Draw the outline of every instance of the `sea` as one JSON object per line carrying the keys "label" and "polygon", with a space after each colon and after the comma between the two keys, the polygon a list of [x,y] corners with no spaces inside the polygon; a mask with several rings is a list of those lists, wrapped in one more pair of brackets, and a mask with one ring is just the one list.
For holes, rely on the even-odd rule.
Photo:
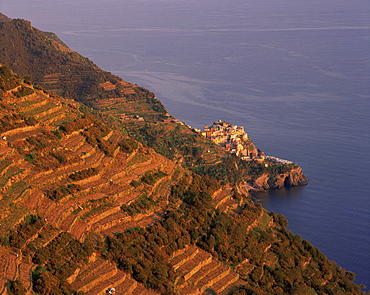
{"label": "sea", "polygon": [[267,154],[300,164],[310,183],[306,186],[265,192],[254,196],[267,209],[287,216],[290,231],[309,241],[340,266],[357,274],[355,282],[370,287],[370,73],[370,0],[364,0],[153,0],[0,0],[0,11],[10,17],[27,19],[38,29],[55,32],[70,48],[89,58],[103,69],[154,92],[171,114],[192,127],[202,128],[220,119],[244,126],[254,143]]}

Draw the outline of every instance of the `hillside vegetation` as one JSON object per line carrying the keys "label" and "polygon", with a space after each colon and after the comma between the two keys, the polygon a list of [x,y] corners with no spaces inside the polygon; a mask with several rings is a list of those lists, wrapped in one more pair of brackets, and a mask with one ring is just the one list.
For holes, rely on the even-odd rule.
{"label": "hillside vegetation", "polygon": [[[265,169],[264,165],[244,163],[226,153],[222,148],[214,144],[189,128],[178,123],[176,119],[166,112],[165,108],[152,92],[133,84],[124,81],[120,78],[98,68],[94,63],[69,49],[55,34],[42,32],[32,27],[28,21],[3,17],[0,21],[0,62],[8,65],[19,74],[38,85],[55,93],[82,102],[90,107],[97,109],[117,125],[124,129],[126,134],[146,145],[151,147],[165,157],[174,160],[180,156],[184,166],[189,167],[195,172],[201,175],[210,175],[225,183],[238,183],[242,182],[255,186],[258,177],[274,174],[270,179],[264,183],[263,187],[280,187],[287,177],[296,181],[289,181],[290,185],[298,185],[305,184],[307,180],[297,166],[293,165],[289,167],[285,165],[283,171],[279,169]],[[277,179],[284,173],[282,181]]]}
{"label": "hillside vegetation", "polygon": [[[151,121],[135,122],[130,128],[97,104],[93,108],[33,85],[30,78],[16,75],[9,67],[1,65],[0,70],[0,256],[0,293],[17,294],[103,294],[113,286],[119,294],[361,294],[360,287],[353,283],[354,276],[327,259],[320,251],[287,229],[287,222],[282,215],[268,212],[253,202],[248,194],[249,184],[264,185],[275,173],[277,177],[300,167],[275,167],[275,171],[265,170],[256,163],[249,166],[218,152],[218,147],[196,135],[188,128],[173,122],[156,122],[151,102],[143,96],[135,96],[136,106],[143,100],[140,117],[149,109]],[[182,147],[172,155],[160,154],[147,145],[149,136],[136,126],[147,123],[156,136],[163,136],[168,145],[185,134],[185,141],[194,141],[194,146],[208,145],[213,158],[198,155],[195,149],[181,151]],[[43,33],[32,28],[29,23],[19,20],[7,20],[1,24],[0,32],[6,36],[15,36],[25,28],[45,37]],[[248,180],[216,175],[219,168],[230,169],[235,163],[242,168]],[[52,71],[52,59],[46,59],[44,65],[49,64]],[[19,44],[19,51],[25,50],[27,44]],[[205,171],[195,173],[191,168],[201,168]],[[128,137],[133,132],[141,141]],[[120,109],[124,112],[127,104],[121,104]],[[46,53],[53,49],[41,47]],[[0,39],[0,45],[9,44]],[[202,166],[196,164],[202,159]],[[105,102],[103,98],[95,101]]]}

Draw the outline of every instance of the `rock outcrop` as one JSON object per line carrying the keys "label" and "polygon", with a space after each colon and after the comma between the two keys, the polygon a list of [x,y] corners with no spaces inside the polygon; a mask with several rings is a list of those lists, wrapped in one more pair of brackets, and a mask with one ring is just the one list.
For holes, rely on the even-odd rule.
{"label": "rock outcrop", "polygon": [[284,187],[284,186],[289,187],[293,186],[306,185],[308,182],[308,180],[303,173],[302,169],[299,167],[294,168],[288,172],[284,173],[274,176],[268,174],[264,174],[255,180],[252,185],[254,189],[261,190],[265,190],[273,188],[278,189]]}

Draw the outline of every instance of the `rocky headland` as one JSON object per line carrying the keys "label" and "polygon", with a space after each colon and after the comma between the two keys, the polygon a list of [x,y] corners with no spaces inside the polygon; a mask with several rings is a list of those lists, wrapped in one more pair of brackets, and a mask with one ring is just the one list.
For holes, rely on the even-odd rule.
{"label": "rocky headland", "polygon": [[265,190],[273,188],[274,189],[278,189],[284,187],[298,186],[305,185],[309,182],[308,181],[300,167],[291,169],[290,171],[272,177],[268,174],[265,174],[257,178],[253,184],[253,188],[258,190],[259,189]]}

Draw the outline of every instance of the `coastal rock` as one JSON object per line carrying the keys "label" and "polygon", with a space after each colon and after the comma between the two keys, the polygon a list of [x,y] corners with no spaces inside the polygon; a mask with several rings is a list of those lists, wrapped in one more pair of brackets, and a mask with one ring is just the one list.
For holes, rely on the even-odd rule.
{"label": "coastal rock", "polygon": [[294,169],[289,172],[284,181],[284,185],[287,186],[308,185],[308,180],[303,173],[302,169],[300,167],[295,169]]}
{"label": "coastal rock", "polygon": [[267,174],[265,174],[256,179],[253,185],[254,188],[260,190],[266,190],[272,188],[281,188],[285,186],[288,187],[302,185],[306,185],[308,182],[308,180],[303,173],[302,169],[299,167],[293,169],[286,173],[280,174],[276,176],[272,176]]}

